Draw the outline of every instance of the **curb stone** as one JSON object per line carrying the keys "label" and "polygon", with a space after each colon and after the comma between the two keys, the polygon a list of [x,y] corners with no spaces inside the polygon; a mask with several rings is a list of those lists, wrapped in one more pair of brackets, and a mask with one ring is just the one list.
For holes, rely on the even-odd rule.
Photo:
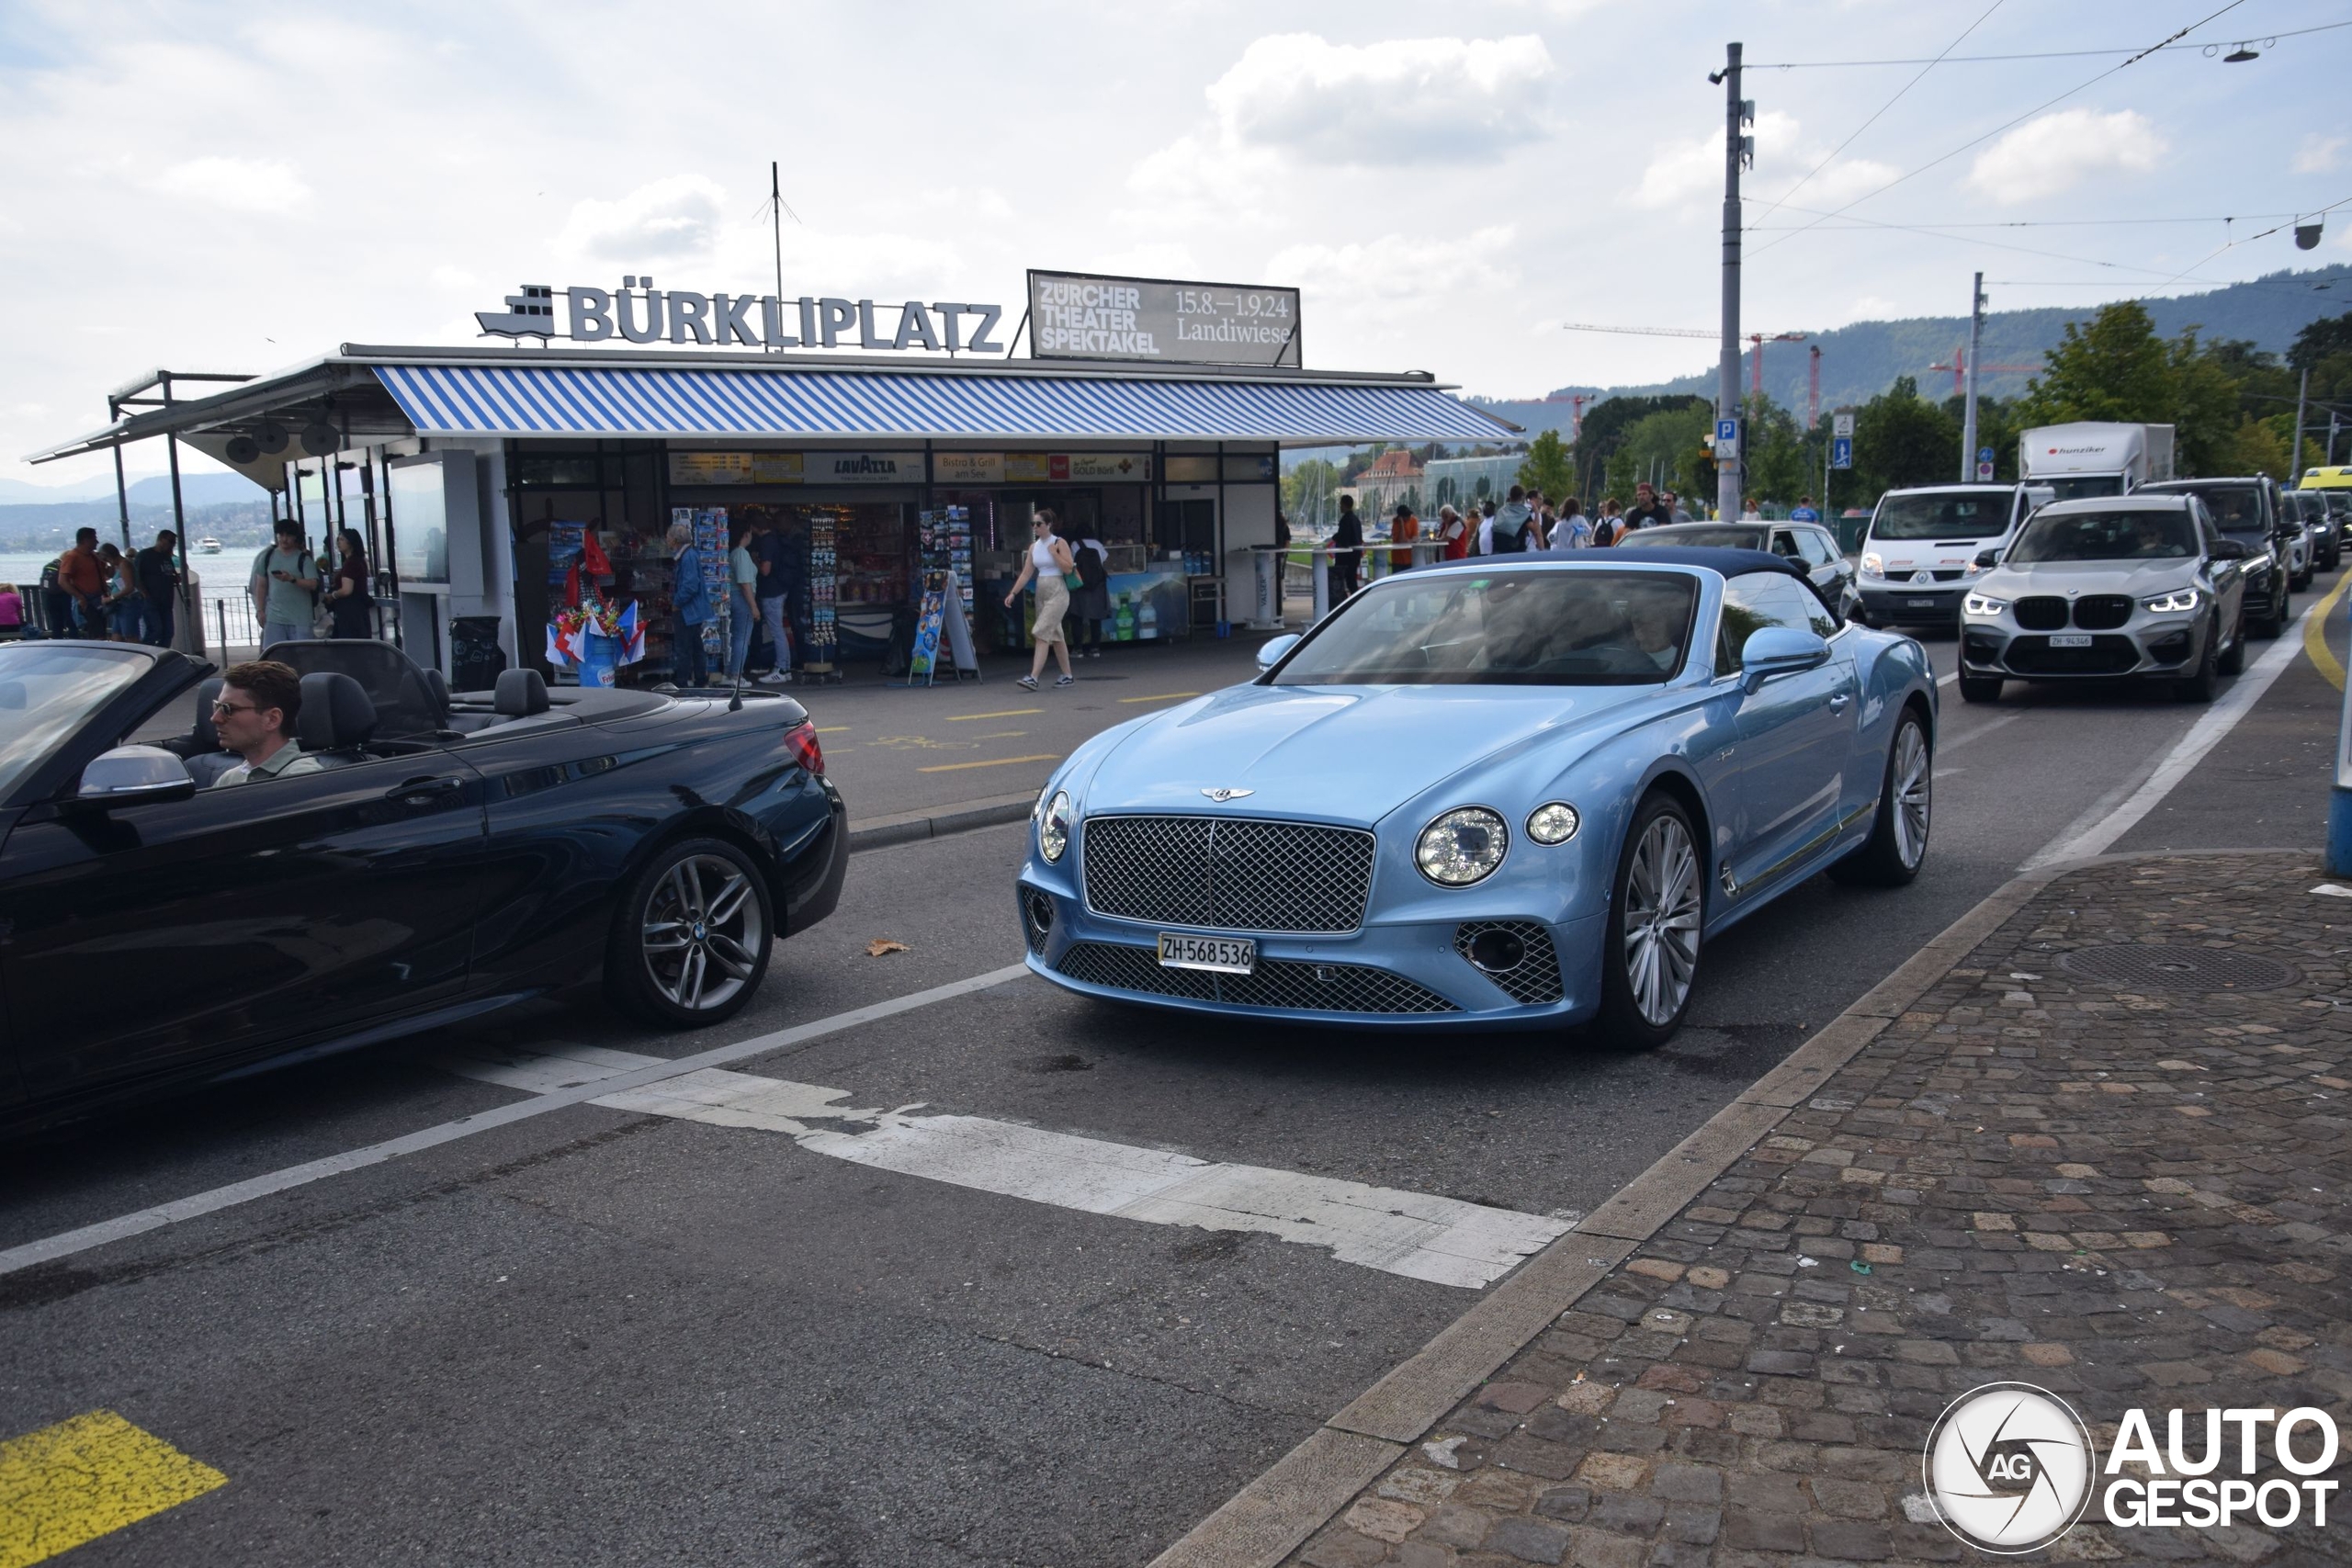
{"label": "curb stone", "polygon": [[1035,803],[1035,791],[851,821],[848,840],[853,852],[962,832],[1024,819]]}
{"label": "curb stone", "polygon": [[[2015,914],[2056,880],[2073,872],[2143,860],[2184,858],[2184,852],[2152,851],[2105,854],[2040,866],[2018,874],[1961,917],[1623,1189],[1480,1299],[1468,1311],[1150,1562],[1149,1568],[1273,1568],[1353,1501],[1363,1487],[1612,1271],[1616,1265],[1660,1229]],[[2255,848],[2206,853],[2308,856],[2305,851]]]}

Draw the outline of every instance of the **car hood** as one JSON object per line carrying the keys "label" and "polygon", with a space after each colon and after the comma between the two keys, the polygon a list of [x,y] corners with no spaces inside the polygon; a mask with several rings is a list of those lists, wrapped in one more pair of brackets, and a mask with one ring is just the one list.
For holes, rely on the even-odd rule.
{"label": "car hood", "polygon": [[1996,530],[1978,538],[1954,535],[1942,540],[1894,540],[1871,539],[1864,547],[1881,557],[1885,573],[1895,574],[1922,570],[1966,570],[1971,566],[1978,551],[1987,544],[1997,542],[2001,535]]}
{"label": "car hood", "polygon": [[1109,751],[1084,786],[1083,810],[1214,810],[1205,790],[1248,791],[1228,807],[1236,813],[1371,824],[1442,781],[1482,761],[1547,738],[1580,732],[1595,741],[1615,731],[1637,705],[1656,701],[1657,686],[1246,686],[1222,691],[1135,728]]}
{"label": "car hood", "polygon": [[2153,594],[2194,581],[2199,562],[2195,558],[2177,558],[2154,560],[2109,562],[2052,562],[1997,568],[1973,585],[1976,592],[2004,599],[2034,594],[2069,595],[2115,593],[2129,595]]}

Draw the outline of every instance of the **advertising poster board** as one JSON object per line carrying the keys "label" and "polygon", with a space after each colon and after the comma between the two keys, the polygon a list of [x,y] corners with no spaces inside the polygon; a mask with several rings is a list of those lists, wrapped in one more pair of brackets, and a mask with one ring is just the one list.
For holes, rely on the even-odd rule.
{"label": "advertising poster board", "polygon": [[1030,356],[1040,359],[1096,359],[1208,365],[1295,367],[1301,365],[1300,294],[1296,288],[1032,271],[1028,273]]}

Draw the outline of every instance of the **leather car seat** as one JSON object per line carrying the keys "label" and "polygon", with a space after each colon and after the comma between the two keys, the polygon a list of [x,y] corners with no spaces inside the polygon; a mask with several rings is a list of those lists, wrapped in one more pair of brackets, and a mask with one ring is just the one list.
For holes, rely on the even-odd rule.
{"label": "leather car seat", "polygon": [[362,749],[377,727],[377,712],[365,689],[352,677],[337,672],[314,672],[302,676],[296,737],[306,754],[318,758],[323,768],[348,766],[361,759]]}
{"label": "leather car seat", "polygon": [[242,758],[222,750],[212,718],[212,706],[225,686],[222,678],[215,676],[200,682],[195,691],[196,712],[185,760],[189,773],[199,789],[210,788],[225,772],[242,762]]}

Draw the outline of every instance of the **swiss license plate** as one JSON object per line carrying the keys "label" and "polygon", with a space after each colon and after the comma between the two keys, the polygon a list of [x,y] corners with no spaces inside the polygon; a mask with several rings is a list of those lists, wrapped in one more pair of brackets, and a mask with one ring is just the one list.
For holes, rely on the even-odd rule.
{"label": "swiss license plate", "polygon": [[1158,937],[1158,960],[1162,966],[1250,976],[1254,970],[1256,949],[1254,940],[1200,936],[1162,932]]}
{"label": "swiss license plate", "polygon": [[2052,648],[2086,649],[2093,646],[2093,637],[2086,634],[2054,634],[2050,637],[2049,643]]}
{"label": "swiss license plate", "polygon": [[1933,598],[1912,598],[1907,601],[1907,607],[1917,608],[1936,608],[1939,602]]}

